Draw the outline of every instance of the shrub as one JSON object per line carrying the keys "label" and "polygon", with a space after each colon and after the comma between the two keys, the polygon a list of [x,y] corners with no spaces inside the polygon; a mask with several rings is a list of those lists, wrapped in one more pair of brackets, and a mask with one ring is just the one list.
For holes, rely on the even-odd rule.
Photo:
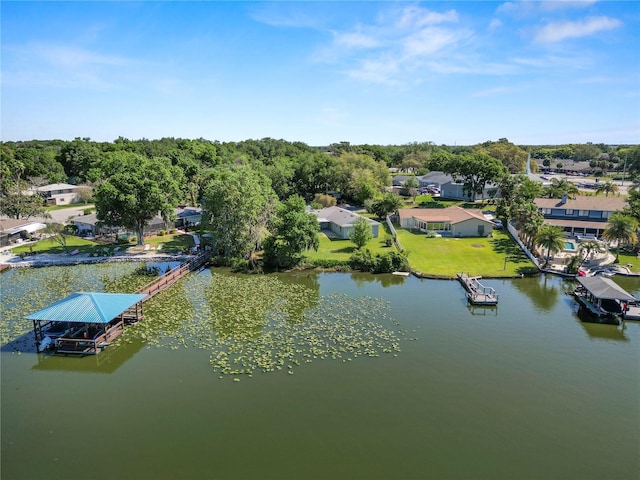
{"label": "shrub", "polygon": [[93,210],[90,208],[85,208],[83,211],[83,215],[89,215],[91,214]]}
{"label": "shrub", "polygon": [[390,247],[393,246],[393,238],[390,236],[386,236],[384,240],[384,243],[386,247]]}
{"label": "shrub", "polygon": [[351,268],[355,270],[366,271],[373,271],[375,264],[375,257],[372,255],[370,250],[365,248],[357,250],[353,253],[349,259],[349,264]]}
{"label": "shrub", "polygon": [[367,249],[362,249],[353,253],[349,260],[349,264],[353,270],[357,270],[375,273],[391,273],[395,271],[408,271],[409,267],[408,258],[407,254],[393,251],[382,254],[374,255]]}
{"label": "shrub", "polygon": [[164,236],[166,232],[165,230],[159,230],[158,235],[160,236]]}
{"label": "shrub", "polygon": [[175,228],[171,228],[168,233],[170,234],[174,234],[176,233],[176,229]]}

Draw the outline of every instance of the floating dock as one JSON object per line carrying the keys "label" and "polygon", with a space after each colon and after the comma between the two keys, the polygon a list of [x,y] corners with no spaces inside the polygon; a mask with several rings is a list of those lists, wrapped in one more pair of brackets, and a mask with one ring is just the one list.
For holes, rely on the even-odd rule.
{"label": "floating dock", "polygon": [[486,287],[479,282],[480,277],[471,277],[463,273],[458,273],[456,276],[467,292],[467,298],[469,302],[474,305],[494,306],[498,304],[498,296],[492,287]]}

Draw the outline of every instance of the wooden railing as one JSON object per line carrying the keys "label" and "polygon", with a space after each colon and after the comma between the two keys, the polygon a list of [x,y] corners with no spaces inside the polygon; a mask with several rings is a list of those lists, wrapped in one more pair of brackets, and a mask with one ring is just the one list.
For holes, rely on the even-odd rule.
{"label": "wooden railing", "polygon": [[200,267],[206,263],[208,259],[208,253],[203,253],[188,262],[182,264],[138,290],[137,293],[145,294],[149,295],[142,301],[145,301],[151,298],[156,294],[170,286],[188,273]]}
{"label": "wooden railing", "polygon": [[98,349],[102,343],[107,343],[122,334],[124,330],[124,321],[121,320],[109,328],[106,332],[95,338],[71,338],[61,337],[56,340],[56,350],[63,353],[97,353]]}

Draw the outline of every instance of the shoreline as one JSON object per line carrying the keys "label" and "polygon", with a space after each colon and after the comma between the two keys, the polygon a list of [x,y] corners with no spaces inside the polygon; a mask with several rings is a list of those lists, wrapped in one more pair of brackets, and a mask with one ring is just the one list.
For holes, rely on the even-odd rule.
{"label": "shoreline", "polygon": [[73,256],[66,254],[37,254],[23,258],[14,254],[0,254],[0,265],[5,265],[12,269],[17,268],[35,268],[51,266],[70,266],[84,264],[91,264],[111,262],[126,262],[143,261],[147,262],[168,261],[185,261],[190,259],[194,256],[182,254],[155,253],[128,254],[123,254],[106,257],[91,257],[86,254]]}

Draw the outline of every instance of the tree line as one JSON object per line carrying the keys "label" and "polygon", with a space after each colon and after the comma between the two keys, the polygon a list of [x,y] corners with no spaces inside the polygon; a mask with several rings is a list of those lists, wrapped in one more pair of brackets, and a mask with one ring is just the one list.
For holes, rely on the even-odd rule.
{"label": "tree line", "polygon": [[[382,218],[396,210],[402,203],[398,197],[385,191],[391,180],[390,167],[417,174],[438,170],[449,173],[463,184],[465,193],[472,198],[490,183],[508,192],[510,174],[523,172],[527,156],[536,148],[517,146],[505,139],[467,147],[437,146],[430,142],[397,146],[355,145],[345,142],[319,147],[269,138],[224,143],[202,139],[131,140],[121,137],[112,142],[95,142],[87,138],[77,138],[72,141],[57,140],[1,143],[0,179],[1,213],[17,218],[39,215],[45,209],[36,196],[25,194],[28,188],[50,183],[84,184],[91,188],[99,219],[106,225],[120,225],[135,231],[139,242],[143,241],[143,227],[158,213],[170,221],[175,205],[203,205],[203,226],[214,234],[216,253],[223,258],[251,262],[257,249],[264,249],[266,261],[276,267],[287,267],[299,263],[303,249],[317,247],[317,223],[309,222],[303,208],[310,202],[316,207],[329,205],[339,196],[342,200],[366,206],[371,213]],[[616,150],[629,157],[627,172],[640,172],[640,160],[637,146]],[[517,216],[518,207],[509,206],[501,211],[505,219]],[[517,199],[528,198],[517,193]]]}

